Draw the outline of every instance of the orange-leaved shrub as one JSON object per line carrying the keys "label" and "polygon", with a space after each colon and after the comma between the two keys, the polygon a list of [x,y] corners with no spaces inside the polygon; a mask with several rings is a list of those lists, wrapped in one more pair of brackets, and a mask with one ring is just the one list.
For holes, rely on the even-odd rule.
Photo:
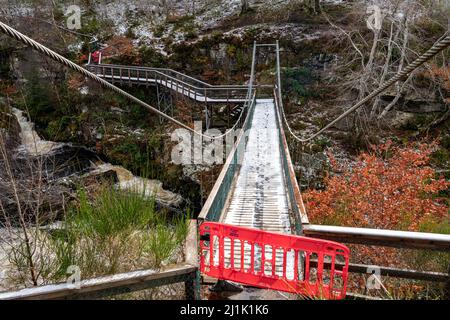
{"label": "orange-leaved shrub", "polygon": [[[336,160],[330,155],[331,165],[341,174],[326,177],[326,190],[314,190],[304,193],[308,215],[312,223],[344,226],[449,233],[449,201],[446,197],[450,183],[440,176],[429,164],[430,157],[437,144],[416,143],[403,147],[394,146],[389,142],[360,155],[352,168],[340,168]],[[413,269],[429,270],[445,272],[448,270],[448,255],[425,251],[409,250],[375,246],[349,245],[353,262]],[[403,292],[415,292],[416,296],[426,292],[428,287],[392,279],[384,282],[385,287],[396,296],[403,296]],[[349,287],[356,290],[364,288],[364,279],[354,276]]]}
{"label": "orange-leaved shrub", "polygon": [[355,165],[351,168],[339,168],[334,158],[330,155],[332,166],[343,174],[330,176],[325,179],[326,189],[309,191],[304,194],[308,215],[312,223],[360,227],[392,229],[418,231],[422,223],[438,222],[448,219],[449,206],[447,197],[439,195],[449,188],[450,183],[443,178],[438,176],[436,172],[429,164],[430,156],[436,144],[417,143],[410,144],[405,147],[394,146],[390,141],[383,145],[372,147],[371,151],[360,154]]}

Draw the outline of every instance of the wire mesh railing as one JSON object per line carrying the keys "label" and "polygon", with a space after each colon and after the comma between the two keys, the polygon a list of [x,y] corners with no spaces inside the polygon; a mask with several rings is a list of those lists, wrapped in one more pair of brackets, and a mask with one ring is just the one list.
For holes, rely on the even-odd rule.
{"label": "wire mesh railing", "polygon": [[251,126],[251,120],[253,116],[256,100],[255,96],[253,96],[249,107],[242,111],[247,113],[242,118],[243,124],[239,127],[240,133],[236,142],[229,155],[211,193],[203,207],[199,217],[200,220],[215,221],[219,221],[221,215],[225,206],[226,201],[232,189],[234,178],[239,169],[242,162],[247,141],[247,135],[248,131]]}
{"label": "wire mesh railing", "polygon": [[296,178],[294,165],[293,164],[290,151],[291,146],[286,138],[283,128],[283,119],[281,119],[279,104],[278,103],[279,99],[277,95],[277,91],[275,88],[274,93],[274,97],[276,110],[277,128],[279,133],[280,147],[279,151],[281,155],[284,175],[285,187],[286,187],[291,210],[291,216],[293,220],[296,234],[302,234],[302,225],[309,223],[301,195],[298,183]]}
{"label": "wire mesh railing", "polygon": [[[237,139],[229,153],[229,154],[220,174],[213,188],[198,217],[199,220],[218,221],[223,211],[227,198],[230,193],[236,172],[238,171],[242,162],[247,141],[247,134],[249,129],[250,129],[256,102],[256,93],[254,87],[256,56],[256,43],[254,43],[252,58],[251,75],[247,89],[246,102],[243,110],[239,121],[234,131],[234,132],[230,132],[232,139],[238,128],[240,130]],[[229,137],[227,136],[227,141],[229,141]]]}

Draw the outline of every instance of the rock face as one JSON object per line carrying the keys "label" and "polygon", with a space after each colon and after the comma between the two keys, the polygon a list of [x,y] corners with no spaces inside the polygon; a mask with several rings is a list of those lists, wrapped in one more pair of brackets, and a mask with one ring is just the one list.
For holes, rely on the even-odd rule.
{"label": "rock face", "polygon": [[72,199],[73,191],[71,188],[65,186],[60,183],[50,182],[43,180],[23,175],[20,177],[8,177],[0,176],[0,200],[2,204],[2,214],[0,221],[10,223],[14,226],[22,215],[26,221],[30,221],[31,224],[57,218],[63,210],[66,203]]}
{"label": "rock face", "polygon": [[171,206],[179,207],[183,201],[183,198],[179,195],[163,189],[160,181],[135,176],[129,171],[120,166],[116,166],[106,163],[105,163],[98,166],[94,173],[108,172],[112,171],[116,173],[118,180],[117,185],[120,189],[127,190],[143,194],[148,197],[155,197],[156,201],[164,206],[173,207]]}
{"label": "rock face", "polygon": [[[447,110],[449,106],[449,103],[437,102],[426,100],[415,100],[400,98],[395,106],[395,110],[411,113],[424,113],[443,112]],[[382,104],[386,105],[394,100],[395,96],[389,95],[382,95],[380,97]]]}

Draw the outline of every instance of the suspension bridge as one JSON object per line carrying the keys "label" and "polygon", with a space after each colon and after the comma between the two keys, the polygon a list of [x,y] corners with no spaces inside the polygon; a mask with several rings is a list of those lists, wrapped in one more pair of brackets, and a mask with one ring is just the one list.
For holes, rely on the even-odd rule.
{"label": "suspension bridge", "polygon": [[[207,221],[219,221],[229,224],[285,233],[295,232],[293,212],[297,219],[297,224],[301,225],[300,212],[306,217],[298,188],[293,171],[292,163],[287,157],[289,152],[282,126],[282,120],[279,108],[276,85],[257,85],[255,81],[255,72],[258,50],[264,48],[274,48],[278,58],[279,44],[255,44],[253,50],[249,85],[212,85],[171,69],[115,65],[99,63],[88,63],[86,68],[98,77],[112,84],[150,86],[154,87],[158,95],[164,90],[169,90],[172,95],[180,95],[193,101],[210,105],[223,104],[227,105],[244,104],[239,120],[234,127],[242,131],[213,189],[198,218]],[[260,97],[257,92],[259,88],[271,94]],[[167,106],[160,104],[157,98],[158,110],[167,110]],[[277,60],[277,72],[280,72],[279,60]],[[290,193],[288,189],[296,190]]]}
{"label": "suspension bridge", "polygon": [[[250,285],[301,294],[340,299],[344,297],[349,265],[349,249],[343,245],[329,240],[302,237],[309,234],[334,240],[357,238],[359,230],[343,232],[338,227],[328,231],[320,226],[310,226],[296,178],[289,148],[295,143],[303,143],[313,138],[416,69],[450,44],[450,36],[444,37],[430,49],[376,90],[322,129],[307,139],[298,138],[291,129],[285,115],[282,100],[280,49],[278,42],[271,44],[259,44],[255,42],[253,46],[250,78],[247,85],[212,85],[171,69],[113,65],[100,63],[89,63],[83,68],[1,22],[0,29],[6,34],[46,55],[157,114],[162,118],[199,136],[212,140],[232,134],[231,129],[240,129],[236,141],[198,217],[200,236],[200,269],[205,274]],[[221,136],[211,136],[193,129],[167,113],[168,108],[159,92],[171,95],[180,95],[196,103],[204,103],[206,107],[221,104],[242,104],[240,114],[234,125]],[[410,238],[418,247],[439,246],[447,250],[450,246],[450,236],[446,235],[424,237],[417,233],[399,234],[387,232],[383,234],[371,231],[372,241],[380,243]],[[276,71],[274,85],[257,85],[255,73],[258,50],[271,49],[276,56]],[[115,84],[154,86],[158,93],[158,106],[154,107],[138,99]]]}
{"label": "suspension bridge", "polygon": [[[88,63],[86,68],[98,77],[113,84],[153,86],[158,93],[165,89],[176,95],[181,95],[196,102],[211,104],[245,104],[235,128],[241,129],[241,133],[213,189],[198,218],[208,221],[219,221],[230,224],[283,233],[296,233],[291,222],[297,220],[297,225],[301,224],[301,216],[306,216],[293,171],[292,163],[288,157],[289,152],[282,126],[282,119],[279,109],[279,97],[276,85],[256,85],[255,80],[255,72],[258,50],[264,48],[275,48],[274,52],[279,58],[279,44],[258,44],[254,43],[249,85],[212,85],[171,69],[128,66]],[[259,88],[271,94],[259,97],[257,93]],[[280,72],[279,60],[277,60],[277,72]],[[165,110],[163,106],[158,104],[158,110]]]}

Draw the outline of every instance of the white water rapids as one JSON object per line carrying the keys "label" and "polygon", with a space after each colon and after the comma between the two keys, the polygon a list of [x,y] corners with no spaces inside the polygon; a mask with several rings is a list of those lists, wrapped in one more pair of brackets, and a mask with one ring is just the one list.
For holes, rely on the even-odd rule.
{"label": "white water rapids", "polygon": [[[158,203],[171,206],[178,206],[183,200],[180,195],[163,189],[162,184],[159,180],[155,180],[134,176],[131,172],[120,166],[112,165],[108,163],[94,164],[95,168],[93,173],[105,172],[112,169],[117,174],[118,180],[117,187],[123,190],[127,190],[143,194],[148,197],[155,196]],[[34,124],[27,119],[21,110],[14,108],[12,110],[17,119],[21,129],[20,135],[21,139],[21,144],[17,150],[23,151],[33,156],[43,156],[49,153],[64,144],[41,139],[34,129]]]}
{"label": "white water rapids", "polygon": [[34,129],[34,125],[32,122],[28,121],[21,110],[12,107],[12,112],[16,117],[21,129],[20,133],[21,141],[21,146],[18,148],[25,151],[31,155],[35,156],[47,154],[51,152],[55,148],[61,145],[55,142],[48,141],[42,140]]}

